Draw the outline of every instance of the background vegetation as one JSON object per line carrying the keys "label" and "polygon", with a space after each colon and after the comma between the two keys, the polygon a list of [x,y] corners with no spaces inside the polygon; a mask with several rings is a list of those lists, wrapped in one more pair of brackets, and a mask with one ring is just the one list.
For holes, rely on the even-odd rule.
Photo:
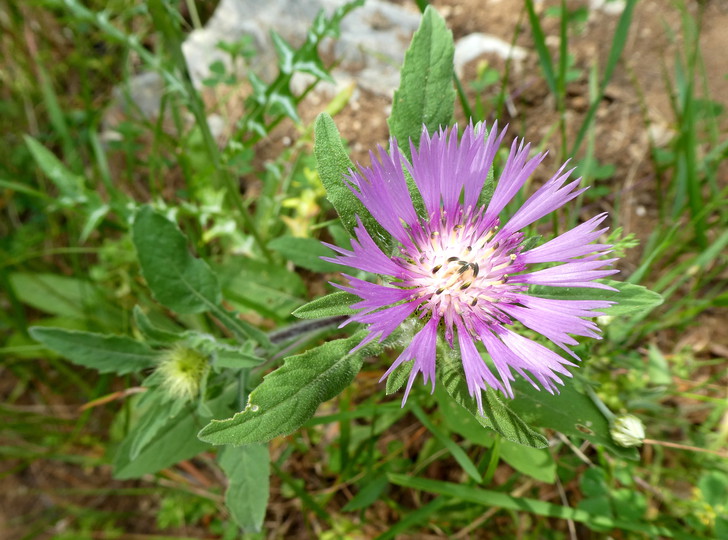
{"label": "background vegetation", "polygon": [[[226,462],[212,450],[131,481],[110,466],[131,425],[143,379],[135,374],[102,374],[69,363],[28,335],[32,325],[138,337],[140,309],[160,332],[190,331],[228,337],[221,316],[163,309],[153,301],[141,272],[131,219],[145,203],[177,222],[196,256],[207,261],[219,276],[227,308],[241,312],[243,328],[261,329],[276,344],[286,337],[275,331],[295,323],[290,312],[324,293],[335,269],[317,257],[328,253],[318,242],[343,235],[324,193],[313,153],[313,115],[300,106],[328,72],[316,49],[319,40],[337,33],[338,17],[320,18],[305,43],[297,48],[278,43],[280,66],[274,80],[236,79],[220,68],[200,92],[190,82],[179,46],[189,31],[205,22],[215,8],[212,2],[46,0],[23,3],[1,1],[0,174],[0,364],[2,481],[0,535],[9,538],[235,538],[241,518],[224,505]],[[530,39],[546,115],[523,96],[513,66],[481,64],[458,79],[457,119],[510,120],[512,133],[527,125],[543,127],[537,146],[552,148],[557,160],[573,156],[586,183],[594,185],[562,223],[546,224],[546,232],[608,208],[624,260],[621,279],[660,292],[664,305],[605,322],[606,340],[589,345],[580,371],[595,396],[613,411],[637,414],[647,426],[647,440],[637,460],[619,458],[573,434],[547,430],[548,450],[534,450],[510,443],[461,416],[442,395],[418,391],[405,409],[376,382],[389,363],[386,355],[371,360],[351,385],[294,434],[270,443],[270,500],[261,532],[246,532],[250,538],[509,538],[711,538],[728,537],[728,420],[725,313],[728,296],[728,177],[724,103],[713,100],[705,56],[723,53],[700,48],[704,17],[718,2],[665,2],[680,24],[665,25],[676,54],[663,65],[662,89],[672,112],[670,131],[657,137],[650,120],[650,103],[624,59],[639,2],[629,1],[610,31],[605,57],[577,63],[575,44],[581,41],[588,10],[580,3],[522,1],[515,40]],[[611,163],[600,142],[607,119],[600,115],[617,80],[641,99],[634,129],[650,135],[637,186],[627,162]],[[158,73],[164,89],[157,115],[148,116],[130,99],[133,77],[140,72]],[[335,327],[323,327],[269,356],[253,377],[259,378],[285,355],[337,334]],[[316,109],[329,111],[346,134],[347,92]],[[289,85],[295,70],[313,75],[311,88],[295,94]],[[638,206],[634,191],[646,197],[649,220],[620,219]],[[215,138],[206,119],[212,111],[223,115],[226,135]],[[243,62],[254,54],[247,41],[224,45]],[[586,102],[577,107],[573,92],[578,86]]]}

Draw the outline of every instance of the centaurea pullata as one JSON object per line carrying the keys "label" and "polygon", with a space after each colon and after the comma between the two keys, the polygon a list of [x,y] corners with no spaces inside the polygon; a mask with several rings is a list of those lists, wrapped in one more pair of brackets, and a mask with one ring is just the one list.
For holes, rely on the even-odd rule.
{"label": "centaurea pullata", "polygon": [[[511,368],[538,388],[532,377],[551,394],[562,381],[559,375],[571,376],[566,367],[574,363],[513,329],[516,322],[546,337],[578,361],[569,347],[578,343],[571,335],[599,338],[597,325],[584,317],[594,317],[611,302],[541,298],[527,293],[530,286],[611,288],[594,280],[617,272],[607,268],[615,259],[600,259],[612,246],[592,243],[607,229],[598,227],[607,216],[603,213],[537,247],[525,250],[523,229],[584,192],[578,188],[580,178],[567,183],[571,171],[565,165],[501,225],[499,216],[546,155],[529,156],[530,145],[515,140],[487,207],[478,205],[484,183],[504,134],[494,124],[488,135],[482,126],[467,126],[459,142],[457,127],[421,136],[418,150],[410,140],[412,163],[402,156],[393,138],[389,154],[380,147],[378,160],[371,152],[371,167],[351,172],[345,180],[354,194],[397,244],[394,253],[384,253],[359,219],[350,251],[329,244],[339,255],[329,261],[382,276],[384,283],[373,283],[345,274],[349,284],[336,286],[363,299],[350,307],[360,310],[348,321],[369,324],[369,333],[359,347],[377,338],[384,340],[409,317],[417,318],[421,327],[382,378],[406,361],[415,361],[404,394],[405,401],[418,372],[434,389],[438,335],[441,331],[448,346],[459,351],[469,391],[482,413],[481,391],[491,387],[513,397]],[[405,167],[414,181],[422,200],[414,204],[405,178]],[[497,378],[482,358],[478,342],[491,358]],[[531,269],[543,263],[558,263],[550,268]]]}

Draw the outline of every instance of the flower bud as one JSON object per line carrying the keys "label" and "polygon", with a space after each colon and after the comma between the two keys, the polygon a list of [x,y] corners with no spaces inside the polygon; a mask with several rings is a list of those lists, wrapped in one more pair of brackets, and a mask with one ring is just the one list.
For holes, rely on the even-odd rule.
{"label": "flower bud", "polygon": [[206,356],[194,349],[179,345],[164,354],[156,370],[162,376],[162,385],[171,397],[188,401],[193,399],[198,395],[201,381],[209,369],[209,360]]}
{"label": "flower bud", "polygon": [[610,429],[610,433],[614,441],[620,446],[627,447],[642,446],[645,436],[644,426],[641,420],[637,417],[631,414],[624,414],[617,417],[612,424]]}

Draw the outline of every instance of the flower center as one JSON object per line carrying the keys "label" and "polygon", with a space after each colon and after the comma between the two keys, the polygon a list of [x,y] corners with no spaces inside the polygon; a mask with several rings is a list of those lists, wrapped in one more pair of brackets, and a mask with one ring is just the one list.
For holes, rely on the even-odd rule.
{"label": "flower center", "polygon": [[506,322],[507,317],[494,306],[501,302],[513,302],[512,293],[520,291],[522,287],[508,284],[509,274],[523,270],[523,265],[517,261],[522,235],[518,233],[504,239],[498,236],[498,226],[494,222],[486,226],[482,221],[480,213],[469,219],[462,219],[459,224],[453,224],[448,219],[434,220],[424,226],[420,238],[413,238],[416,253],[407,253],[412,276],[402,284],[416,289],[415,296],[422,298],[421,308],[445,318],[447,326],[454,316],[462,316],[465,312],[485,323]]}

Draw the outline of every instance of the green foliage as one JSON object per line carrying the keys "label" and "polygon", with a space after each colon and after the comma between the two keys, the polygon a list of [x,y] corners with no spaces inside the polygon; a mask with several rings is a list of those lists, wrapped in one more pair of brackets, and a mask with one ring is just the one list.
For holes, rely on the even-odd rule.
{"label": "green foliage", "polygon": [[410,152],[408,139],[418,144],[423,126],[432,134],[439,128],[450,124],[453,116],[455,93],[452,83],[454,45],[451,31],[447,29],[444,21],[434,9],[428,6],[425,10],[420,24],[406,53],[401,73],[400,87],[395,91],[391,115],[388,121],[391,133],[398,141],[405,155],[409,156]]}
{"label": "green foliage", "polygon": [[206,311],[221,302],[221,290],[215,275],[203,260],[195,258],[189,253],[186,238],[175,225],[148,206],[143,206],[136,214],[133,227],[133,238],[143,275],[158,302],[179,313],[198,313]]}
{"label": "green foliage", "polygon": [[263,444],[252,444],[239,447],[225,447],[218,455],[218,460],[229,481],[225,496],[226,504],[239,527],[246,531],[260,531],[264,519],[269,497],[269,477],[270,473],[269,452],[267,445]]}
{"label": "green foliage", "polygon": [[67,330],[60,328],[47,328],[35,326],[29,329],[31,337],[40,342],[49,349],[62,355],[76,364],[97,370],[102,373],[115,373],[120,375],[140,371],[154,366],[159,354],[149,348],[145,344],[124,336],[111,336],[85,332]]}
{"label": "green foliage", "polygon": [[547,440],[541,435],[528,426],[502,399],[495,390],[489,389],[483,393],[483,415],[479,413],[474,399],[469,394],[461,361],[450,355],[444,355],[438,364],[439,370],[438,377],[449,395],[463,408],[473,415],[481,426],[492,429],[508,440],[520,444],[536,448],[543,448],[548,445]]}
{"label": "green foliage", "polygon": [[354,352],[350,352],[365,335],[359,333],[349,338],[332,341],[297,356],[287,358],[283,366],[269,375],[264,380],[250,395],[245,409],[227,420],[214,420],[202,429],[198,435],[201,440],[217,445],[222,444],[242,445],[268,441],[277,436],[291,433],[305,423],[313,414],[321,403],[339,394],[355,377],[362,365],[363,355],[372,350],[372,346]]}
{"label": "green foliage", "polygon": [[343,291],[338,291],[316,299],[295,310],[292,314],[298,318],[307,319],[316,319],[329,316],[351,315],[354,311],[349,307],[354,303],[359,301],[359,297],[350,293]]}

